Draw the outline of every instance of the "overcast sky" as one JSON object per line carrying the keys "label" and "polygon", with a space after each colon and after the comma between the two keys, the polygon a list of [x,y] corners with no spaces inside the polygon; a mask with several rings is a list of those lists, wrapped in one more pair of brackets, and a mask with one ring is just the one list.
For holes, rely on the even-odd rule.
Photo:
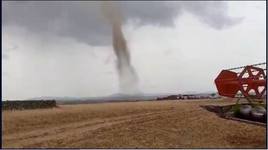
{"label": "overcast sky", "polygon": [[[198,92],[217,91],[213,81],[221,70],[244,65],[265,62],[266,50],[266,6],[265,1],[252,2],[248,1],[206,2],[197,1],[191,2],[186,1],[176,2],[146,2],[119,2],[118,5],[124,18],[123,30],[130,50],[132,64],[135,68],[139,79],[139,89],[144,93],[165,93]],[[104,19],[100,9],[100,3],[87,1],[79,2],[37,2],[26,1],[22,2],[6,2],[1,3],[3,11],[2,18],[2,80],[3,78],[2,89],[4,99],[22,99],[43,96],[77,96],[81,97],[94,96],[103,96],[120,92],[118,85],[118,78],[116,70],[116,58],[112,49],[111,28]]]}

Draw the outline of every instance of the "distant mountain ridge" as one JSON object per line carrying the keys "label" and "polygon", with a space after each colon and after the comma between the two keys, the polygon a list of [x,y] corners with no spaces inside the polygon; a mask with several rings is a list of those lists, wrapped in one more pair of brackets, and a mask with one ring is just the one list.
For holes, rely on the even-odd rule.
{"label": "distant mountain ridge", "polygon": [[48,96],[44,96],[32,98],[28,99],[31,100],[51,100],[51,99],[60,101],[62,100],[66,101],[71,100],[121,100],[126,99],[124,100],[135,99],[140,99],[142,100],[147,99],[156,98],[160,96],[164,96],[169,95],[171,94],[141,94],[131,95],[119,93],[115,93],[117,94],[107,95],[109,96],[92,97],[58,97]]}
{"label": "distant mountain ridge", "polygon": [[59,104],[75,104],[92,103],[111,102],[115,102],[132,101],[155,100],[160,97],[164,97],[172,95],[186,94],[189,95],[189,94],[202,96],[203,95],[209,95],[217,92],[206,92],[202,93],[192,92],[186,92],[184,93],[163,93],[159,94],[147,93],[141,93],[132,95],[121,93],[117,93],[110,95],[106,96],[94,97],[74,97],[62,96],[64,97],[44,96],[31,98],[25,100],[57,100],[55,101]]}

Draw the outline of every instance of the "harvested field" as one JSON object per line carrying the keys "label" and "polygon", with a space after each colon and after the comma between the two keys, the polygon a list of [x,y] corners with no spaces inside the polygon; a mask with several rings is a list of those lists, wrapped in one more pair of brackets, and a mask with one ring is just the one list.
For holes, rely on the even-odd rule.
{"label": "harvested field", "polygon": [[3,111],[3,118],[2,122],[3,130],[3,139],[2,143],[4,148],[266,148],[266,127],[246,123],[222,118],[216,114],[205,109],[200,106],[211,105],[227,105],[235,102],[234,101],[220,100],[195,100],[179,101],[170,100],[166,101],[130,102],[73,105],[60,105],[59,108],[34,110],[12,111]]}

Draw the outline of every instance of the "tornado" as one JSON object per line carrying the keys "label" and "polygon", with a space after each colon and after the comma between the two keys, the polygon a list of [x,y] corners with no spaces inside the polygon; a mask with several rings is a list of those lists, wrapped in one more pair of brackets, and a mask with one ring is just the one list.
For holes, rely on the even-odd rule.
{"label": "tornado", "polygon": [[122,31],[122,17],[121,13],[119,9],[116,5],[115,3],[107,1],[106,1],[102,3],[102,7],[103,13],[105,17],[108,21],[111,26],[112,30],[113,49],[117,59],[116,60],[116,66],[118,74],[119,80],[120,92],[124,93],[125,94],[134,94],[139,93],[138,86],[138,78],[135,70],[131,63],[131,58],[129,50],[127,44],[127,42]]}

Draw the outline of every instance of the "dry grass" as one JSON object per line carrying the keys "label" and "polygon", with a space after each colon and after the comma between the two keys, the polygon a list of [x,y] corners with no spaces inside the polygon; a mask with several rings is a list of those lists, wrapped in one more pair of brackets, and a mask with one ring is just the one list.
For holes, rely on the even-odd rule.
{"label": "dry grass", "polygon": [[98,104],[63,105],[59,108],[36,110],[14,111],[3,111],[3,139],[2,143],[4,148],[99,148],[266,148],[266,128],[264,127],[224,119],[219,117],[215,114],[200,107],[200,105],[225,105],[234,102],[229,102],[221,100],[205,100],[201,101],[169,101],[137,102],[106,103]]}

